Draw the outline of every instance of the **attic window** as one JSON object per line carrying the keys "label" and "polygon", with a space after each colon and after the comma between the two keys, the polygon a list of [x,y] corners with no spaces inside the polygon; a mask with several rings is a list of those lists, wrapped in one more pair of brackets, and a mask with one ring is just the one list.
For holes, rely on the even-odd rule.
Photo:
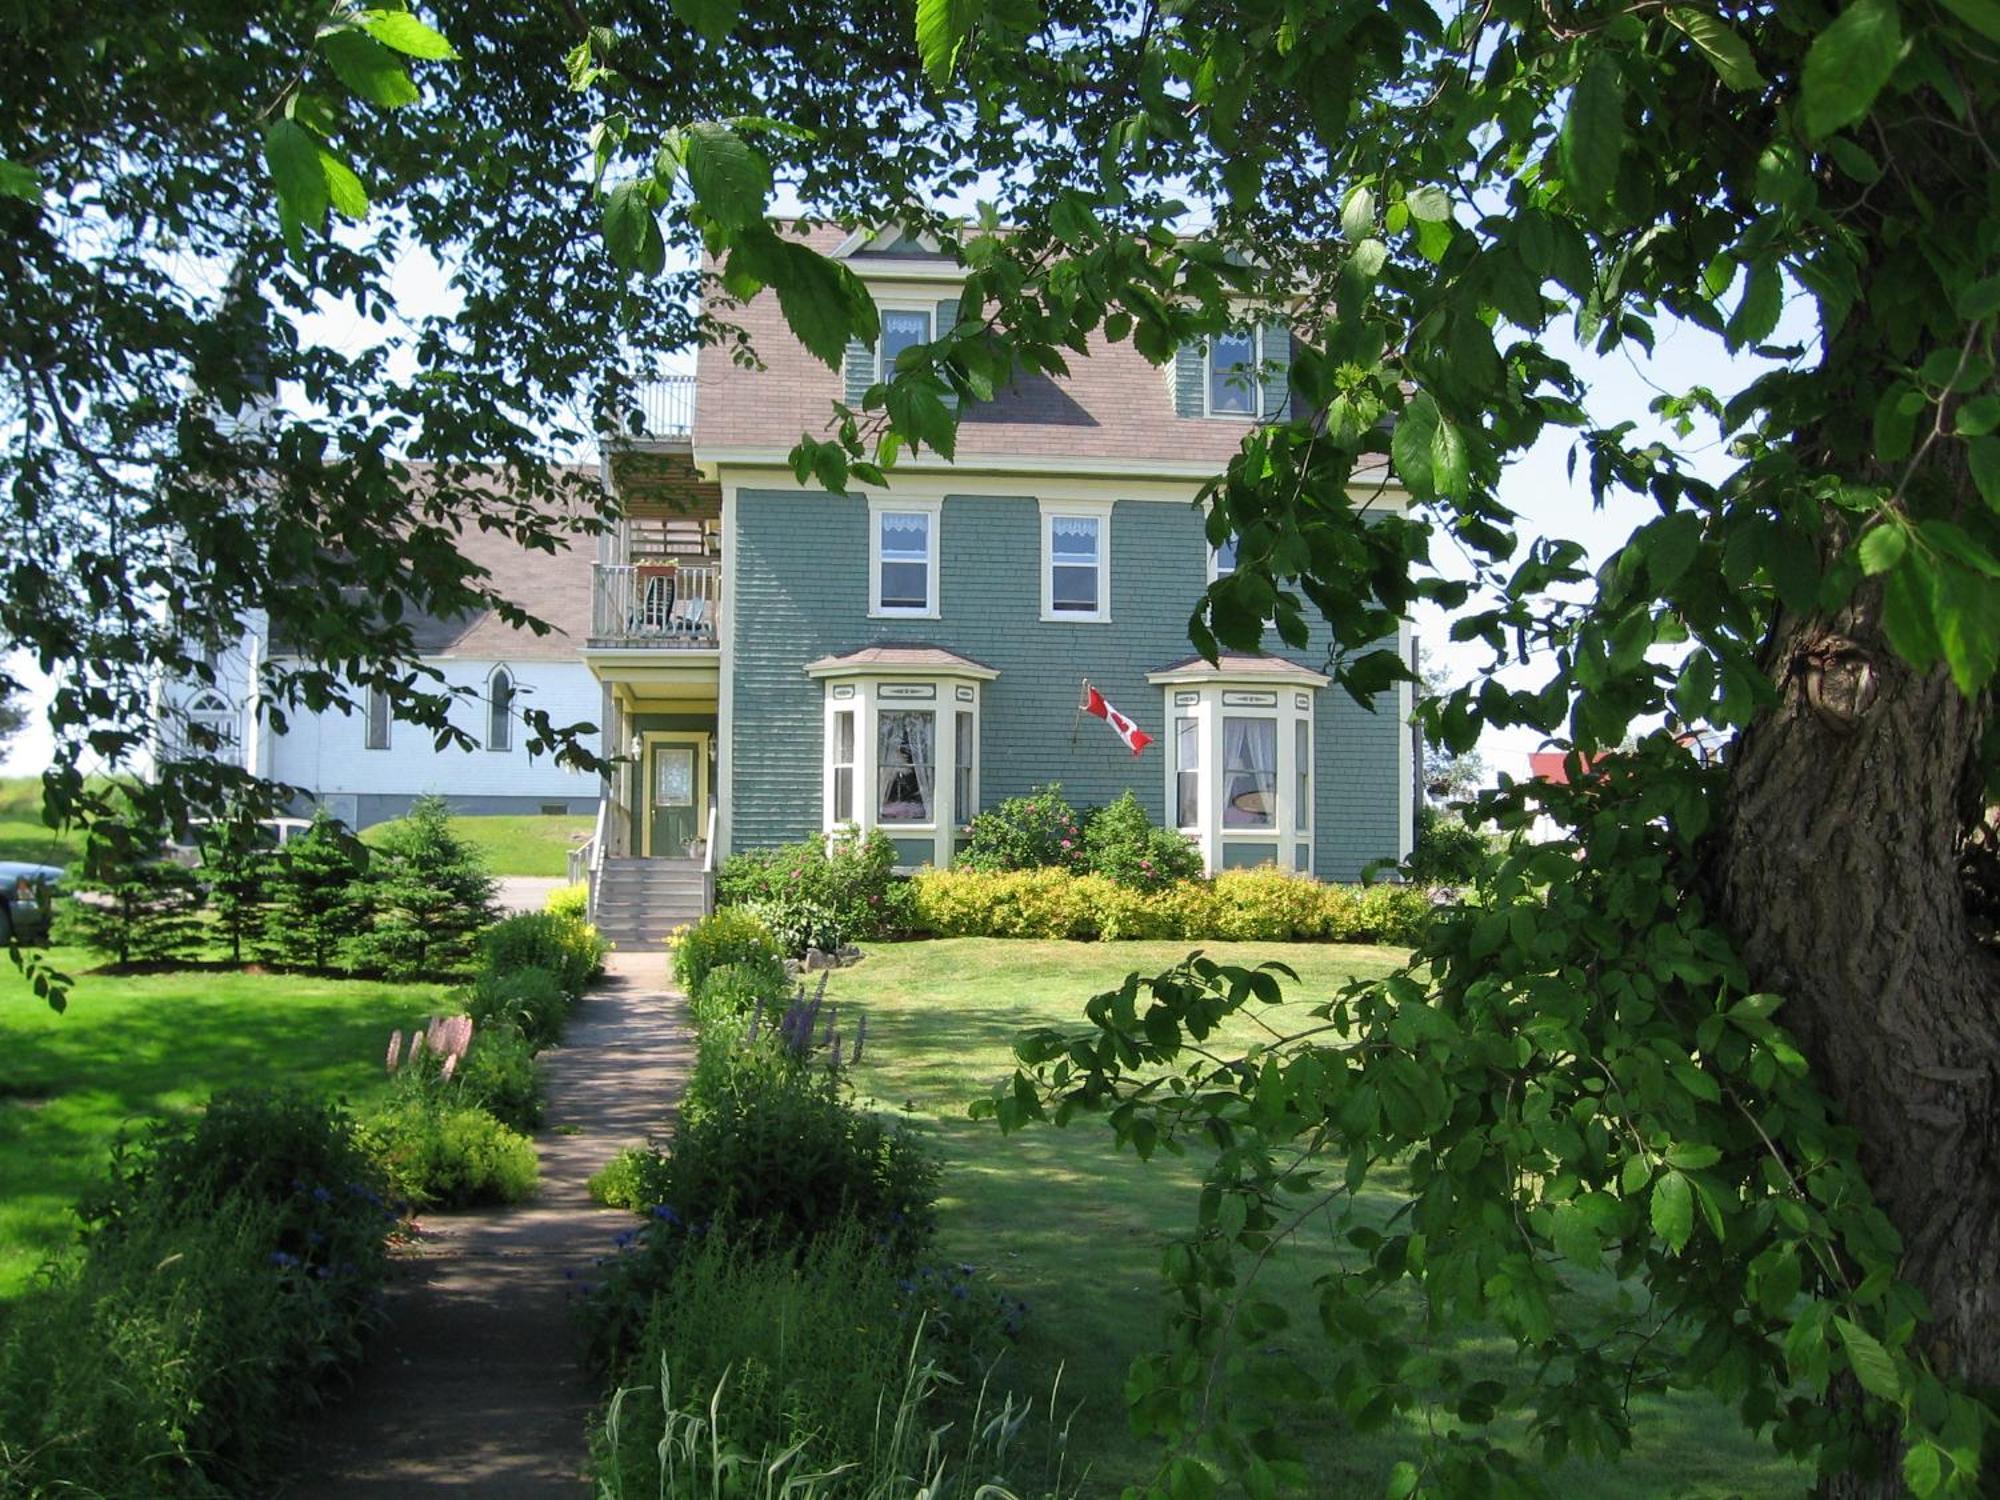
{"label": "attic window", "polygon": [[881,335],[878,347],[878,364],[877,379],[883,382],[894,378],[896,358],[907,348],[931,341],[931,312],[903,309],[888,309],[881,313]]}
{"label": "attic window", "polygon": [[1207,347],[1206,376],[1207,415],[1253,418],[1258,410],[1260,356],[1256,329],[1243,329],[1220,334],[1211,339]]}

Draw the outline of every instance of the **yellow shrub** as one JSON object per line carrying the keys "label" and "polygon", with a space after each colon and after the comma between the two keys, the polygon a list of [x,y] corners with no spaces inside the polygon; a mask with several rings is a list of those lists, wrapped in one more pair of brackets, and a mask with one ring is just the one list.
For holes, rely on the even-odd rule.
{"label": "yellow shrub", "polygon": [[1284,941],[1319,938],[1321,926],[1321,887],[1309,877],[1287,874],[1270,865],[1255,868],[1227,870],[1214,877],[1213,937],[1229,940]]}

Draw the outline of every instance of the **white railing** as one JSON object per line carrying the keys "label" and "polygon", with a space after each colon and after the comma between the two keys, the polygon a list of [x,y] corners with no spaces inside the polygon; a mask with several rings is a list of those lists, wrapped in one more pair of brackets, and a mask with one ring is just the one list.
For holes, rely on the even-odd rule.
{"label": "white railing", "polygon": [[702,559],[643,564],[596,564],[593,569],[592,640],[619,644],[711,649],[717,645],[721,607],[721,570],[719,560]]}
{"label": "white railing", "polygon": [[716,802],[712,801],[708,805],[702,864],[703,908],[705,914],[715,910],[715,871],[718,810]]}
{"label": "white railing", "polygon": [[696,378],[692,375],[676,375],[645,383],[636,392],[636,403],[644,431],[636,430],[630,435],[638,440],[684,438],[691,436],[695,407]]}

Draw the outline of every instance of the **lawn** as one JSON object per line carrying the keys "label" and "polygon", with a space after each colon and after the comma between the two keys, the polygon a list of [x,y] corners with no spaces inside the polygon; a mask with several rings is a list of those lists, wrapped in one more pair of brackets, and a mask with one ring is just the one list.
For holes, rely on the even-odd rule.
{"label": "lawn", "polygon": [[[565,877],[568,851],[590,837],[595,819],[587,816],[559,815],[481,815],[454,817],[451,822],[454,831],[484,855],[489,872],[497,876]],[[364,843],[376,845],[396,823],[387,821],[364,830],[361,836]]]}
{"label": "lawn", "polygon": [[[1162,1156],[1147,1164],[1113,1152],[1107,1128],[1087,1119],[1062,1130],[1035,1128],[1012,1137],[966,1119],[966,1106],[1011,1071],[1014,1035],[1033,1024],[1079,1025],[1083,1001],[1136,969],[1153,973],[1184,956],[1189,944],[955,940],[874,946],[862,964],[834,975],[829,997],[861,1005],[868,1017],[868,1046],[856,1085],[919,1124],[947,1158],[941,1231],[945,1256],[977,1264],[1032,1307],[1011,1380],[1042,1383],[1061,1364],[1064,1392],[1084,1403],[1074,1426],[1070,1457],[1093,1465],[1088,1494],[1110,1494],[1150,1473],[1148,1447],[1128,1433],[1119,1396],[1132,1357],[1156,1346],[1163,1308],[1157,1271],[1162,1246],[1193,1222],[1197,1167]],[[1642,1403],[1638,1415],[1639,1448],[1623,1463],[1609,1468],[1575,1465],[1557,1481],[1560,1492],[1608,1500],[1624,1497],[1797,1497],[1810,1487],[1800,1471],[1741,1434],[1730,1412],[1704,1399],[1678,1397]],[[1300,1402],[1289,1426],[1307,1456],[1315,1496],[1380,1494],[1389,1466],[1415,1449],[1413,1429],[1357,1435],[1329,1411]],[[1321,997],[1347,978],[1385,972],[1389,951],[1364,947],[1212,943],[1205,951],[1234,963],[1280,957],[1300,973],[1302,994]],[[1324,1225],[1315,1240],[1273,1261],[1266,1273],[1276,1300],[1310,1310],[1312,1278],[1334,1257],[1334,1237]],[[1512,1357],[1501,1339],[1473,1334],[1453,1351],[1470,1363]],[[1368,1207],[1380,1217],[1394,1206],[1386,1192]],[[1296,1346],[1310,1355],[1316,1330]],[[1296,1326],[1317,1330],[1309,1314]]]}
{"label": "lawn", "polygon": [[40,1263],[66,1242],[73,1224],[69,1208],[96,1181],[117,1130],[166,1111],[188,1109],[223,1086],[291,1081],[354,1101],[383,1085],[382,1056],[390,1029],[410,1026],[440,1008],[441,986],[203,971],[124,976],[89,974],[90,956],[59,948],[50,956],[78,978],[66,1013],[58,1016],[33,996],[12,966],[0,962],[0,1053],[7,1061],[0,1083],[0,1306],[19,1293]]}
{"label": "lawn", "polygon": [[0,778],[0,860],[66,865],[81,857],[81,836],[74,833],[59,833],[42,823],[41,810],[43,788],[39,777]]}

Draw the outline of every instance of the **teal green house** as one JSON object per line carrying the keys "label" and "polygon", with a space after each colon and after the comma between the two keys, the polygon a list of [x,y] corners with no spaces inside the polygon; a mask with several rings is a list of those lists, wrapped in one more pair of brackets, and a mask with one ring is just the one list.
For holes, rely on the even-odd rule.
{"label": "teal green house", "polygon": [[[610,863],[699,861],[854,826],[883,829],[908,868],[951,863],[976,812],[1054,780],[1078,806],[1103,803],[1131,789],[1153,817],[1198,844],[1210,870],[1268,864],[1337,881],[1408,853],[1414,812],[1413,744],[1406,687],[1365,710],[1327,682],[1330,639],[1207,663],[1192,654],[1185,627],[1201,590],[1233,557],[1209,547],[1195,496],[1240,444],[1246,426],[1284,409],[1290,337],[1275,327],[1251,328],[1157,368],[1127,346],[1094,345],[1066,379],[1027,378],[964,411],[955,459],[905,458],[890,489],[836,496],[796,481],[786,456],[802,434],[824,432],[834,400],[855,400],[906,344],[927,341],[957,302],[957,265],[898,231],[852,234],[811,230],[814,247],[844,258],[875,295],[884,331],[880,347],[851,346],[844,371],[830,371],[795,342],[769,293],[723,314],[748,334],[757,362],[706,349],[693,377],[648,391],[645,432],[611,450],[604,469],[624,518],[599,549],[585,659],[602,685],[606,748],[627,758],[605,787],[600,848]],[[1151,739],[1136,756],[1105,721],[1078,712],[1087,682]],[[1374,475],[1377,504],[1402,503],[1391,479]]]}

